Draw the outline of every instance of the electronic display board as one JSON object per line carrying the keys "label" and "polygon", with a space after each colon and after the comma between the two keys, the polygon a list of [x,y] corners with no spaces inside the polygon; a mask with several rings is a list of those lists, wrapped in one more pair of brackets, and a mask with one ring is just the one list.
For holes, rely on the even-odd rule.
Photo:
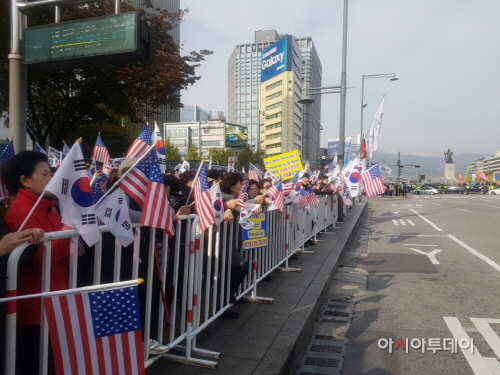
{"label": "electronic display board", "polygon": [[148,26],[141,22],[137,13],[122,14],[47,25],[26,29],[24,36],[24,64],[39,64],[51,66],[56,68],[95,65],[126,61],[133,61],[147,59],[150,54],[150,31]]}
{"label": "electronic display board", "polygon": [[248,144],[248,132],[247,127],[236,125],[226,123],[225,132],[225,147],[240,148],[245,148]]}

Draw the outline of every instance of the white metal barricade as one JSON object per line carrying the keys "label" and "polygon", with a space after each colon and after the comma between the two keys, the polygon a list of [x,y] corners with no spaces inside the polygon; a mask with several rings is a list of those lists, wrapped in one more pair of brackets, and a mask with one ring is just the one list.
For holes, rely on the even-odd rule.
{"label": "white metal barricade", "polygon": [[[200,232],[197,215],[181,216],[177,222],[175,238],[169,241],[165,233],[156,241],[156,229],[142,228],[134,224],[134,240],[132,259],[124,259],[123,249],[117,241],[112,249],[103,249],[102,238],[94,247],[92,285],[102,285],[103,255],[113,251],[112,282],[118,282],[124,279],[122,265],[125,260],[132,266],[127,280],[145,276],[146,282],[142,288],[146,288],[144,306],[145,316],[143,328],[145,366],[148,366],[162,356],[149,356],[149,336],[180,353],[166,353],[162,355],[172,360],[215,369],[220,353],[197,348],[196,337],[231,306],[230,298],[247,298],[252,301],[272,303],[274,299],[260,296],[257,292],[258,283],[277,268],[286,271],[301,271],[288,266],[288,260],[298,248],[304,249],[304,243],[331,225],[335,226],[337,217],[337,196],[317,196],[318,204],[303,208],[296,204],[285,205],[282,214],[276,210],[267,212],[268,241],[266,246],[246,251],[242,249],[241,226],[236,223],[231,224],[223,223],[209,228],[204,232]],[[46,234],[43,240],[44,252],[41,292],[50,291],[50,252],[52,240],[67,238],[71,239],[70,251],[69,288],[78,290],[78,233],[73,230]],[[6,342],[6,375],[15,374],[16,306],[15,301],[9,303],[7,311]],[[8,264],[7,296],[15,296],[17,292],[17,272],[19,258],[28,244],[23,244],[11,253]],[[48,359],[48,331],[42,302],[40,357],[40,374],[46,374]],[[154,291],[155,282],[162,285],[164,293],[169,286],[173,294],[169,311],[165,312],[163,300],[168,305],[167,298]],[[149,242],[145,245],[141,239],[146,229],[149,233]],[[157,244],[161,247],[161,263],[158,258]],[[164,325],[167,314],[169,319],[169,328]],[[158,303],[158,310],[152,305],[155,298]],[[242,280],[235,291],[237,278]],[[100,233],[108,232],[103,225]],[[151,332],[151,328],[156,325],[158,330]]]}

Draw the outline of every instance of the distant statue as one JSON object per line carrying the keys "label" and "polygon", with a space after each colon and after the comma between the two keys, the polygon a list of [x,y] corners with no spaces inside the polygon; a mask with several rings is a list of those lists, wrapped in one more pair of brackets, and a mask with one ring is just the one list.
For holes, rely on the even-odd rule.
{"label": "distant statue", "polygon": [[454,153],[450,151],[450,150],[449,148],[447,152],[445,152],[445,158],[446,164],[453,164],[452,158],[453,154]]}

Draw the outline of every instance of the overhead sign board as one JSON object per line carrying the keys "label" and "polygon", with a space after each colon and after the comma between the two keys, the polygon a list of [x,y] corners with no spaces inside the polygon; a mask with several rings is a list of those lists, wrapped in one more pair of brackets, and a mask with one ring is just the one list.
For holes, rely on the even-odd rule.
{"label": "overhead sign board", "polygon": [[119,62],[145,60],[151,58],[151,32],[149,26],[141,22],[138,13],[127,13],[115,15],[53,24],[24,29],[24,64],[38,64],[42,67],[54,69],[69,68],[82,66],[101,65]]}
{"label": "overhead sign board", "polygon": [[280,176],[284,180],[290,179],[298,172],[302,171],[302,165],[300,157],[298,150],[294,150],[294,151],[282,154],[272,157],[264,159],[265,168],[269,171],[275,176]]}
{"label": "overhead sign board", "polygon": [[285,71],[290,70],[290,57],[289,48],[291,45],[291,36],[286,36],[268,47],[262,50],[261,55],[261,83]]}
{"label": "overhead sign board", "polygon": [[[328,139],[328,150],[327,154],[330,155],[338,155],[339,153],[339,145],[340,143],[339,138],[331,138],[333,139]],[[352,137],[345,137],[344,146],[344,164],[347,164],[350,160],[351,153],[352,147]]]}

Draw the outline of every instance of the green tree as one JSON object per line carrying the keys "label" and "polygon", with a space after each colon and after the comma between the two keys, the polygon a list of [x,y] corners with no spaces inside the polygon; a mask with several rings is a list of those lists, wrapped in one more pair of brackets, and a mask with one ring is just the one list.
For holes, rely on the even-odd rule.
{"label": "green tree", "polygon": [[[57,147],[63,139],[68,139],[72,129],[98,123],[108,126],[120,125],[125,117],[137,123],[148,107],[148,115],[154,117],[155,109],[163,104],[175,107],[181,106],[178,90],[185,89],[201,78],[195,74],[195,70],[211,51],[206,50],[194,51],[183,57],[179,52],[180,48],[168,33],[184,17],[185,10],[175,13],[155,8],[150,0],[146,0],[137,9],[123,1],[122,12],[137,11],[143,21],[147,22],[151,25],[153,37],[153,58],[149,61],[82,68],[68,70],[46,71],[40,70],[33,66],[28,66],[27,118],[27,131],[32,140],[37,140],[43,145],[49,133],[51,143]],[[8,63],[7,59],[10,22],[8,1],[2,1],[0,17],[0,83],[0,113],[7,108],[8,104]],[[62,22],[67,21],[114,14],[114,1],[106,0],[87,4],[70,6],[62,8]],[[38,12],[28,17],[30,27],[53,23],[53,10],[43,12]]]}
{"label": "green tree", "polygon": [[192,144],[188,151],[187,155],[185,159],[188,161],[199,161],[202,159],[198,154],[198,147],[194,144]]}
{"label": "green tree", "polygon": [[239,153],[238,155],[237,162],[238,170],[242,170],[244,167],[247,172],[248,170],[249,164],[254,162],[255,156],[255,155],[250,146],[247,145],[244,150]]}
{"label": "green tree", "polygon": [[209,150],[209,155],[212,159],[212,163],[224,166],[228,166],[228,159],[232,154],[232,149],[230,148],[212,148],[210,149]]}
{"label": "green tree", "polygon": [[169,136],[168,138],[167,136],[164,143],[166,159],[168,161],[181,161],[182,159],[179,150],[179,148],[172,143]]}

